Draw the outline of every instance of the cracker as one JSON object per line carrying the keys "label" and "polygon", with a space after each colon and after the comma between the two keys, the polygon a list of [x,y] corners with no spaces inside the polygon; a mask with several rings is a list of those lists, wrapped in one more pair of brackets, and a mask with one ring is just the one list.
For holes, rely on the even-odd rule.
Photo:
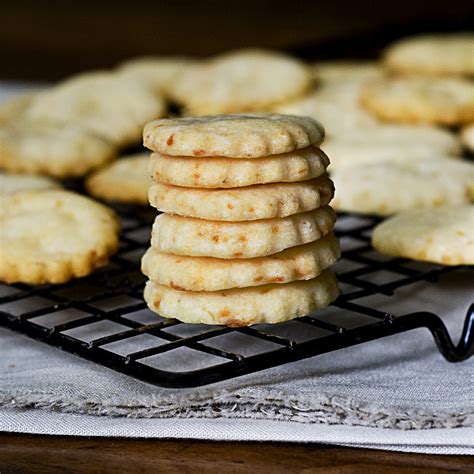
{"label": "cracker", "polygon": [[11,172],[28,173],[39,173],[58,177],[77,176],[83,175],[89,171],[102,165],[116,156],[116,147],[101,137],[93,134],[81,126],[73,124],[55,125],[48,123],[33,122],[28,120],[18,119],[0,128],[0,168]]}
{"label": "cracker", "polygon": [[148,204],[148,189],[151,183],[151,179],[148,172],[149,157],[149,153],[139,153],[125,156],[92,174],[86,181],[85,185],[87,190],[91,195],[100,199],[129,203],[142,204]]}
{"label": "cracker", "polygon": [[154,180],[162,183],[179,186],[203,188],[230,188],[277,182],[293,182],[306,180],[320,176],[325,173],[329,160],[323,152],[315,147],[306,148],[283,154],[257,159],[232,159],[213,157],[209,158],[175,157],[153,153],[150,162],[149,171]]}
{"label": "cracker", "polygon": [[293,183],[274,183],[227,189],[210,189],[188,188],[168,185],[155,182],[151,186],[148,193],[150,204],[163,212],[204,219],[223,221],[240,221],[277,218],[282,218],[294,214],[312,210],[329,203],[334,194],[333,183],[326,174],[314,179]]}
{"label": "cracker", "polygon": [[312,243],[294,247],[269,256],[250,259],[220,259],[205,257],[191,257],[162,253],[152,248],[148,249],[142,260],[142,271],[151,281],[179,290],[202,291],[215,291],[225,289],[247,287],[275,283],[283,283],[300,280],[307,280],[315,277],[335,263],[340,256],[339,242],[332,233]]}
{"label": "cracker", "polygon": [[312,76],[308,67],[298,60],[278,52],[253,49],[228,52],[210,59],[188,69],[176,80],[171,89],[172,97],[179,103],[185,106],[190,115],[203,115],[244,112],[265,110],[270,105],[296,97],[308,90],[312,83]]}
{"label": "cracker", "polygon": [[453,159],[460,158],[454,154],[449,154],[442,149],[440,150],[427,143],[419,142],[414,142],[401,145],[363,142],[355,143],[348,140],[342,140],[337,139],[329,140],[324,146],[325,150],[331,158],[331,164],[328,171],[332,174],[336,170],[363,166],[388,162],[396,162],[401,164],[431,157],[442,156]]}
{"label": "cracker", "polygon": [[55,181],[46,177],[33,175],[17,174],[10,174],[0,173],[0,195],[8,195],[26,191],[50,189],[60,188],[61,186]]}
{"label": "cracker", "polygon": [[257,158],[277,154],[285,153],[321,143],[324,137],[324,131],[320,125],[311,118],[265,114],[249,115],[228,115],[156,120],[147,124],[144,129],[144,145],[151,150],[167,155],[205,157],[217,156],[233,158]]}
{"label": "cracker", "polygon": [[24,92],[26,93],[17,94],[5,101],[0,104],[0,124],[5,124],[14,119],[20,116],[25,112],[32,102],[37,93],[38,92]]}
{"label": "cracker", "polygon": [[325,130],[328,137],[345,135],[346,131],[359,130],[376,124],[377,120],[368,112],[361,107],[358,102],[359,92],[360,88],[359,84],[353,85],[349,85],[345,84],[344,86],[336,86],[328,89],[318,90],[300,98],[278,105],[273,110],[278,113],[304,116],[310,117],[324,125]]}
{"label": "cracker", "polygon": [[422,209],[403,212],[379,224],[374,230],[372,238],[373,245],[379,252],[390,255],[446,265],[474,265],[474,206],[469,204],[464,206],[448,206],[435,209]]}
{"label": "cracker", "polygon": [[412,77],[399,77],[373,82],[363,88],[360,98],[362,105],[382,120],[398,122],[455,125],[474,121],[474,83],[462,78]]}
{"label": "cracker", "polygon": [[136,144],[140,141],[143,126],[148,121],[164,115],[166,110],[164,101],[141,83],[132,81],[111,73],[101,72],[94,72],[75,76],[44,92],[37,94],[25,113],[28,118],[35,120],[62,123],[76,123],[118,145]]}
{"label": "cracker", "polygon": [[344,135],[326,141],[322,146],[331,158],[331,170],[346,167],[359,166],[365,164],[389,161],[405,162],[420,158],[428,158],[434,155],[458,156],[462,152],[459,140],[455,134],[438,127],[418,125],[406,125],[393,124],[389,125],[379,125],[364,129],[355,130],[351,132],[347,131]]}
{"label": "cracker", "polygon": [[474,165],[464,160],[456,160],[433,156],[427,159],[420,159],[405,163],[387,162],[376,164],[367,164],[362,167],[336,169],[332,174],[337,191],[333,204],[334,208],[338,210],[381,215],[388,215],[408,209],[424,207],[437,207],[449,204],[454,205],[462,205],[474,199]]}
{"label": "cracker", "polygon": [[336,218],[335,213],[328,205],[313,211],[294,215],[281,219],[272,219],[255,221],[233,222],[212,221],[183,217],[175,215],[163,214],[157,217],[153,226],[151,245],[160,252],[192,256],[205,256],[219,258],[251,258],[272,255],[285,249],[315,241],[326,235],[333,229]]}
{"label": "cracker", "polygon": [[391,45],[384,54],[384,63],[389,69],[401,73],[410,73],[436,75],[452,74],[457,75],[474,75],[474,33],[464,33],[423,35],[414,37],[405,38]]}
{"label": "cracker", "polygon": [[0,280],[8,283],[21,282],[31,284],[62,283],[76,277],[81,277],[91,273],[94,269],[107,263],[109,258],[118,248],[118,220],[111,210],[83,196],[70,192],[58,190],[24,192],[1,198],[0,204]]}
{"label": "cracker", "polygon": [[309,280],[280,284],[264,285],[256,287],[238,288],[229,290],[209,292],[181,291],[149,281],[146,285],[144,294],[145,300],[152,311],[159,313],[162,317],[175,318],[187,323],[214,324],[220,324],[232,327],[239,327],[264,323],[277,323],[303,316],[315,310],[327,307],[339,294],[336,278],[331,271],[327,270],[316,278]]}
{"label": "cracker", "polygon": [[164,57],[156,56],[146,56],[131,59],[120,64],[117,73],[122,76],[133,81],[141,81],[156,93],[159,94],[169,95],[169,91],[175,80],[189,67],[198,63],[190,58],[175,56]]}
{"label": "cracker", "polygon": [[461,141],[462,143],[469,151],[474,152],[474,123],[472,123],[463,128],[461,134]]}
{"label": "cracker", "polygon": [[342,137],[337,138],[340,140],[347,140],[354,144],[365,143],[375,143],[395,145],[398,144],[401,148],[414,143],[419,143],[431,146],[441,152],[446,152],[458,154],[462,151],[456,135],[449,131],[436,126],[424,125],[388,124],[379,124],[362,130],[356,130],[347,133]]}

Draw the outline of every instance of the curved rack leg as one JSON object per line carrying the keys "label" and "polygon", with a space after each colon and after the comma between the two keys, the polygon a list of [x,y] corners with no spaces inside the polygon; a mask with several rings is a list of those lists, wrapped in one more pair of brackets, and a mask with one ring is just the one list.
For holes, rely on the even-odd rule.
{"label": "curved rack leg", "polygon": [[471,304],[466,315],[461,336],[457,346],[453,342],[445,325],[438,315],[428,312],[421,312],[404,315],[396,318],[393,323],[397,325],[397,332],[402,332],[413,329],[424,327],[430,330],[441,354],[450,362],[460,362],[466,360],[474,355],[474,304]]}

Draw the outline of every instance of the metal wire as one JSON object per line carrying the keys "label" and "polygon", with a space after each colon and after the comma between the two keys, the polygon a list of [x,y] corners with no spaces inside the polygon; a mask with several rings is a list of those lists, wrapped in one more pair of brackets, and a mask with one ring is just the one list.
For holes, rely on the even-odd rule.
{"label": "metal wire", "polygon": [[[430,330],[440,351],[451,362],[463,361],[474,354],[474,306],[469,307],[459,344],[454,345],[444,324],[436,314],[425,311],[401,315],[386,313],[367,303],[367,297],[378,295],[389,297],[400,288],[422,281],[433,282],[444,273],[459,271],[460,267],[446,267],[423,264],[415,265],[411,261],[399,258],[387,259],[375,254],[370,245],[370,233],[378,218],[343,215],[339,217],[336,232],[342,243],[342,257],[337,276],[345,290],[329,309],[345,316],[348,323],[337,323],[324,311],[278,325],[261,325],[243,328],[230,328],[217,326],[187,325],[174,320],[160,318],[148,310],[142,296],[145,279],[139,270],[139,260],[148,245],[152,220],[155,216],[150,209],[122,206],[117,209],[123,219],[123,234],[119,251],[108,266],[87,277],[61,285],[33,287],[21,284],[0,286],[0,324],[95,362],[156,385],[179,388],[209,384],[422,327]],[[178,370],[169,361],[183,353],[195,366]]]}

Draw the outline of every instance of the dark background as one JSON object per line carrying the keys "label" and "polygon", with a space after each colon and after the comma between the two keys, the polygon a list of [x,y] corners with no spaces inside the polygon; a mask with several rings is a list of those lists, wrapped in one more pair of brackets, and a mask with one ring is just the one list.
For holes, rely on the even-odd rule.
{"label": "dark background", "polygon": [[394,0],[390,2],[334,0],[327,1],[263,0],[217,1],[213,0],[175,1],[146,0],[88,1],[0,0],[0,77],[15,79],[56,79],[80,70],[112,66],[122,59],[142,54],[181,54],[201,56],[237,47],[252,46],[274,47],[290,51],[310,59],[321,59],[335,57],[374,57],[382,46],[396,38],[417,32],[466,30],[474,24],[474,2],[470,0],[450,0],[445,2],[410,0]]}

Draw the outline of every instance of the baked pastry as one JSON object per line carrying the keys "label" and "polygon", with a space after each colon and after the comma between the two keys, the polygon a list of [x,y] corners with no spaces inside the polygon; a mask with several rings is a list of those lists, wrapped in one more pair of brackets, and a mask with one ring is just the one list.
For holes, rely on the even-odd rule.
{"label": "baked pastry", "polygon": [[227,259],[236,258],[250,258],[268,256],[279,252],[285,249],[315,241],[325,236],[333,229],[336,219],[336,215],[330,206],[324,206],[313,211],[291,215],[285,218],[279,218],[249,221],[235,222],[213,221],[180,216],[171,214],[160,214],[155,220],[152,231],[151,246],[160,251],[177,255],[204,256]]}
{"label": "baked pastry", "polygon": [[144,204],[148,203],[148,189],[152,181],[148,175],[149,156],[147,152],[124,156],[105,167],[97,171],[88,177],[85,184],[88,193],[97,198],[107,200],[127,203]]}
{"label": "baked pastry", "polygon": [[360,98],[362,105],[372,112],[381,120],[396,122],[435,124],[454,126],[474,121],[474,83],[462,78],[447,78],[410,76],[386,79],[372,82],[363,88]]}
{"label": "baked pastry", "polygon": [[202,62],[193,67],[187,68],[174,82],[170,91],[173,99],[184,106],[190,115],[224,114],[265,110],[270,106],[303,94],[312,86],[312,76],[309,68],[298,60],[276,51],[252,49],[228,52]]}
{"label": "baked pastry", "polygon": [[234,327],[239,327],[263,323],[278,323],[306,315],[313,311],[327,307],[338,295],[339,291],[335,275],[329,269],[317,277],[309,280],[278,284],[266,285],[211,292],[180,291],[151,281],[147,282],[144,295],[150,309],[158,313],[162,316],[176,318],[184,322],[196,324],[218,324]]}
{"label": "baked pastry", "polygon": [[54,189],[62,187],[59,183],[47,177],[35,175],[15,174],[0,173],[0,196],[14,194],[20,192],[36,190]]}
{"label": "baked pastry", "polygon": [[474,265],[474,205],[465,205],[463,206],[447,206],[434,209],[420,209],[403,212],[379,224],[373,231],[372,242],[375,249],[382,253],[394,256],[447,265]]}
{"label": "baked pastry", "polygon": [[388,161],[356,167],[337,169],[333,171],[332,176],[338,191],[333,202],[334,208],[341,211],[380,215],[388,215],[405,210],[424,207],[437,207],[445,205],[461,205],[474,201],[474,164],[461,160],[451,159],[436,155],[428,158],[402,162],[392,162]]}
{"label": "baked pastry", "polygon": [[423,35],[405,38],[389,46],[384,55],[384,64],[390,69],[398,73],[438,75],[474,75],[474,35],[471,31],[462,33],[438,34]]}
{"label": "baked pastry", "polygon": [[85,197],[68,191],[57,190],[18,192],[17,194],[0,198],[0,280],[9,283],[21,282],[31,284],[62,283],[74,278],[90,274],[95,268],[105,265],[118,247],[118,237],[119,227],[118,220],[113,211]]}
{"label": "baked pastry", "polygon": [[242,158],[257,158],[286,153],[313,145],[318,145],[324,140],[324,129],[314,120],[306,117],[286,116],[270,114],[240,115],[225,115],[156,120],[146,124],[143,134],[144,145],[152,151],[174,156],[213,157]]}
{"label": "baked pastry", "polygon": [[324,152],[314,146],[309,146],[292,152],[256,159],[239,158],[229,159],[222,157],[177,157],[155,153],[151,157],[149,169],[151,176],[155,181],[165,184],[178,186],[202,188],[231,188],[248,186],[260,184],[303,181],[318,177],[325,173],[330,161]]}

